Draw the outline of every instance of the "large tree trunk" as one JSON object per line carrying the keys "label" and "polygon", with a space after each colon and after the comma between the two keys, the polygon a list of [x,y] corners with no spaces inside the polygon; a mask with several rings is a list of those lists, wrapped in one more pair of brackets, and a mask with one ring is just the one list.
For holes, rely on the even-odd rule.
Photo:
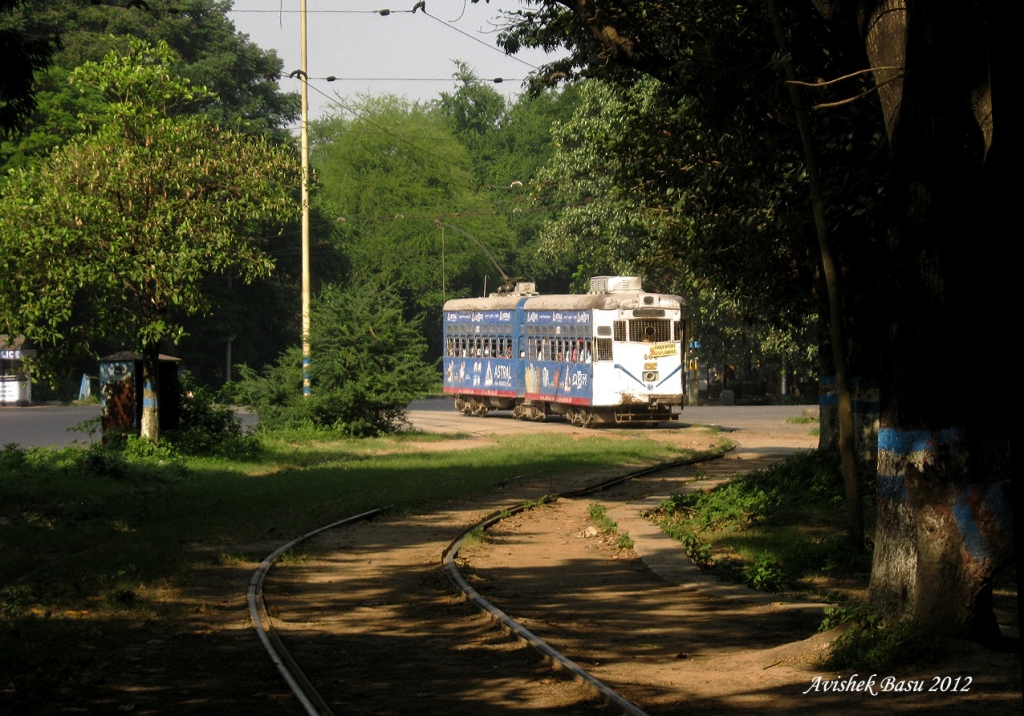
{"label": "large tree trunk", "polygon": [[903,79],[889,83],[881,101],[891,139],[892,166],[888,187],[888,276],[890,310],[882,373],[876,545],[869,598],[873,607],[888,618],[910,616],[932,633],[962,634],[985,641],[998,635],[991,609],[991,577],[1013,557],[1013,515],[1009,492],[1009,438],[994,420],[991,386],[968,392],[957,384],[957,340],[966,329],[988,344],[1005,342],[1006,326],[988,333],[983,329],[994,324],[991,295],[982,290],[981,281],[1005,295],[1010,273],[982,250],[991,240],[1001,210],[994,182],[991,113],[978,98],[989,98],[988,43],[982,10],[975,6],[950,6],[922,0],[907,0],[904,13],[884,3],[865,15],[868,57],[875,68],[902,61]]}
{"label": "large tree trunk", "polygon": [[142,354],[143,372],[143,381],[142,398],[143,404],[140,435],[156,445],[159,439],[158,382],[159,359],[159,345],[152,345],[148,344],[143,346]]}

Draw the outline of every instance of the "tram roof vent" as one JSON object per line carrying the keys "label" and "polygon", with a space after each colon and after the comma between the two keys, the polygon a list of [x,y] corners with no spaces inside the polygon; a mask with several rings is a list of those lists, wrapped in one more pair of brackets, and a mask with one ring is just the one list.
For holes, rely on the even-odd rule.
{"label": "tram roof vent", "polygon": [[642,291],[642,287],[641,278],[637,276],[595,276],[590,279],[590,294],[632,292],[637,292]]}
{"label": "tram roof vent", "polygon": [[529,296],[538,295],[535,282],[525,282],[521,281],[516,283],[515,288],[515,294],[522,296]]}

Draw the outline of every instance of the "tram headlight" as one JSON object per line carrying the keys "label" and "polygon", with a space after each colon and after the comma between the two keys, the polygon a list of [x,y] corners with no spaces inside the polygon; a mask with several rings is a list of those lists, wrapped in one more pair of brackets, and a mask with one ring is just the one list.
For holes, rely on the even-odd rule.
{"label": "tram headlight", "polygon": [[658,371],[643,371],[643,381],[649,383],[656,382],[658,379]]}

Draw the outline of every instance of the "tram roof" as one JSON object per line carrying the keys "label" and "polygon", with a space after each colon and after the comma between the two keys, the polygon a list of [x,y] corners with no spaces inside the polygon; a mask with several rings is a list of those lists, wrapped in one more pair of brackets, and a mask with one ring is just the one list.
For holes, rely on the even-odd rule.
{"label": "tram roof", "polygon": [[[523,310],[603,310],[641,308],[683,308],[686,302],[679,296],[638,291],[561,295],[541,295],[526,297]],[[519,295],[497,296],[486,297],[454,299],[444,303],[444,311],[476,311],[514,309],[524,297]],[[645,303],[647,297],[654,300]]]}

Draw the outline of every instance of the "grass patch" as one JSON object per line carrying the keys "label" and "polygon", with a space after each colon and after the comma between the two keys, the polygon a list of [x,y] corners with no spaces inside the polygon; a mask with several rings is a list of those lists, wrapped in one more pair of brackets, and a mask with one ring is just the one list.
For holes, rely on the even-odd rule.
{"label": "grass patch", "polygon": [[938,661],[949,653],[949,641],[929,633],[919,627],[911,619],[888,623],[883,622],[862,607],[857,607],[851,610],[830,610],[822,624],[823,630],[837,620],[841,623],[850,622],[850,626],[833,644],[829,654],[822,663],[823,668],[839,671],[849,669],[865,669],[880,673],[892,670],[894,666],[926,661]]}
{"label": "grass patch", "polygon": [[[290,431],[262,434],[259,454],[243,457],[183,457],[169,449],[108,451],[100,445],[59,449],[0,448],[0,604],[0,672],[18,680],[20,694],[53,692],[75,673],[82,644],[102,651],[194,629],[189,620],[207,608],[196,586],[207,569],[246,571],[281,543],[327,523],[371,508],[390,505],[399,513],[416,513],[447,501],[487,493],[523,474],[548,475],[554,485],[616,465],[631,466],[678,459],[694,455],[638,432],[613,439],[573,440],[573,436],[544,434],[496,438],[484,447],[457,450],[421,449],[425,444],[459,437],[407,433],[364,440]],[[304,554],[286,555],[284,563],[302,564]]]}
{"label": "grass patch", "polygon": [[763,591],[776,592],[791,588],[822,592],[821,584],[851,579],[866,580],[871,564],[870,543],[862,551],[848,542],[845,531],[842,480],[839,468],[830,458],[815,452],[796,455],[774,466],[745,475],[712,491],[678,494],[665,501],[654,516],[664,530],[682,542],[692,561],[704,570]]}
{"label": "grass patch", "polygon": [[621,550],[633,549],[634,542],[629,536],[628,532],[619,533],[617,523],[608,516],[606,508],[599,503],[590,503],[588,510],[588,514],[595,527],[602,533],[612,538],[616,547]]}
{"label": "grass patch", "polygon": [[478,546],[487,543],[487,536],[486,531],[483,526],[478,526],[464,535],[462,545],[465,547],[469,547]]}
{"label": "grass patch", "polygon": [[795,416],[791,417],[785,418],[784,422],[787,424],[806,424],[815,423],[819,422],[819,418],[810,416]]}
{"label": "grass patch", "polygon": [[339,518],[386,504],[401,510],[421,510],[437,502],[484,493],[522,473],[580,475],[615,464],[632,465],[682,457],[682,452],[639,433],[626,439],[578,441],[563,435],[531,435],[496,439],[497,445],[465,450],[442,451],[417,449],[439,437],[412,433],[362,440],[351,438],[327,440],[321,431],[311,438],[299,430],[265,435],[259,457],[236,460],[220,457],[183,458],[168,451],[135,454],[106,450],[100,445],[59,449],[22,449],[11,445],[0,451],[0,571],[0,585],[17,585],[18,589],[4,597],[6,614],[28,605],[28,611],[74,609],[113,593],[115,601],[128,601],[127,592],[104,575],[131,574],[140,596],[152,582],[179,584],[193,566],[210,564],[211,547],[221,562],[241,561],[253,543],[282,541]]}

